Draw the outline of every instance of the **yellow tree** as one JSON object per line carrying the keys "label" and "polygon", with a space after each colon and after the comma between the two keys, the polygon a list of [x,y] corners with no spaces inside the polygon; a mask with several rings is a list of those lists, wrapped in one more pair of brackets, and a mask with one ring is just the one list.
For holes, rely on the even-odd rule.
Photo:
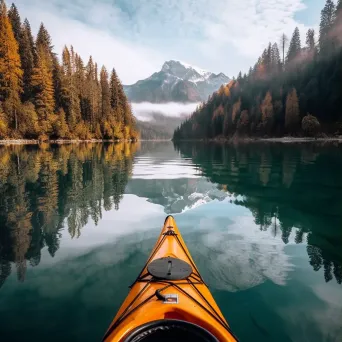
{"label": "yellow tree", "polygon": [[240,113],[241,109],[241,98],[239,98],[239,100],[233,105],[232,114],[232,121],[234,125],[236,122],[236,120]]}
{"label": "yellow tree", "polygon": [[37,56],[32,78],[32,84],[35,94],[35,105],[41,125],[42,133],[44,134],[49,133],[50,129],[49,116],[54,113],[55,102],[54,97],[53,74],[52,51],[50,38],[45,28],[42,24],[38,33],[36,45],[37,45]]}
{"label": "yellow tree", "polygon": [[285,122],[285,127],[288,133],[296,132],[298,129],[299,124],[300,120],[299,104],[298,99],[297,92],[295,88],[293,88],[288,94],[286,103]]}
{"label": "yellow tree", "polygon": [[48,65],[48,57],[44,49],[40,48],[37,52],[37,60],[36,65],[33,71],[32,81],[32,85],[35,91],[35,104],[41,125],[42,133],[47,133],[48,129],[49,131],[48,119],[51,114],[53,114],[54,108],[54,91],[53,84],[52,73]]}
{"label": "yellow tree", "polygon": [[271,91],[268,91],[261,105],[262,118],[262,122],[267,132],[270,131],[271,131],[273,123],[274,110],[272,102],[272,96],[270,92]]}
{"label": "yellow tree", "polygon": [[4,107],[9,123],[17,129],[18,127],[17,111],[20,104],[20,95],[22,91],[21,85],[23,72],[21,66],[18,43],[15,39],[11,24],[7,15],[7,9],[4,0],[0,0],[0,101],[4,101],[5,105]]}

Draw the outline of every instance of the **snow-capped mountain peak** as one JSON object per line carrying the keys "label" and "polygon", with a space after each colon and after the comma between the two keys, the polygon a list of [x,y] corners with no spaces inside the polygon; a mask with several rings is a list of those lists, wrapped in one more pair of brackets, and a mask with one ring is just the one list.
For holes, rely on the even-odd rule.
{"label": "snow-capped mountain peak", "polygon": [[198,102],[207,100],[208,96],[220,88],[221,85],[227,83],[231,80],[223,73],[215,74],[184,62],[169,60],[164,63],[160,71],[156,72],[147,79],[138,81],[137,83],[129,86],[124,86],[124,89],[131,102],[152,102],[156,103],[171,102]]}
{"label": "snow-capped mountain peak", "polygon": [[162,67],[162,71],[171,75],[176,76],[184,80],[196,83],[201,81],[205,81],[213,75],[213,73],[195,66],[191,65],[187,63],[178,61],[171,60],[164,63]]}
{"label": "snow-capped mountain peak", "polygon": [[194,70],[200,75],[206,79],[212,74],[212,73],[206,70],[200,68],[196,66],[192,65],[189,64],[184,62],[179,62],[183,65],[188,69],[190,69]]}

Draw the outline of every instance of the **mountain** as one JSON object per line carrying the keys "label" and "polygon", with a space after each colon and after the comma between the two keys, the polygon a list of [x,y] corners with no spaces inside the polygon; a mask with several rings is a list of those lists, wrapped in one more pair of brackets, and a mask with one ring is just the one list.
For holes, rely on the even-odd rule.
{"label": "mountain", "polygon": [[155,73],[148,78],[137,82],[132,85],[128,85],[124,86],[125,92],[131,102],[147,102],[156,103],[179,102],[197,102],[206,101],[209,95],[218,90],[221,85],[228,83],[231,79],[222,73],[216,74],[209,72],[179,61],[170,60],[164,63],[161,70]]}

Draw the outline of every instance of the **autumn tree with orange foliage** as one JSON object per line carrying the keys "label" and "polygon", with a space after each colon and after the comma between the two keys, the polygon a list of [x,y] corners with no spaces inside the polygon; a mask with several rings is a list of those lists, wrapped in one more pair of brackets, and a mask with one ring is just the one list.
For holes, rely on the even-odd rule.
{"label": "autumn tree with orange foliage", "polygon": [[274,110],[272,100],[272,96],[270,92],[267,92],[267,93],[263,101],[261,106],[262,118],[262,122],[266,133],[267,133],[271,132],[273,124]]}
{"label": "autumn tree with orange foliage", "polygon": [[99,68],[91,56],[86,66],[82,59],[72,47],[64,47],[60,61],[53,49],[52,40],[45,26],[41,24],[36,39],[33,38],[30,25],[27,19],[22,24],[19,13],[14,3],[8,11],[4,0],[0,0],[0,139],[13,138],[30,138],[43,140],[54,139],[98,139],[135,140],[139,138],[133,113],[118,76],[114,71],[109,85],[109,74],[103,66],[101,69],[101,76],[99,80]]}
{"label": "autumn tree with orange foliage", "polygon": [[291,132],[295,133],[298,131],[300,120],[299,106],[297,93],[296,89],[292,89],[289,93],[287,97],[286,103],[285,124],[286,129],[290,134]]}
{"label": "autumn tree with orange foliage", "polygon": [[4,0],[0,0],[0,5],[0,99],[3,104],[3,110],[6,115],[3,125],[7,125],[16,132],[18,128],[18,118],[17,114],[20,103],[20,95],[22,91],[22,87],[21,85],[23,72],[21,66],[18,43],[15,38],[10,21],[7,14],[7,8]]}

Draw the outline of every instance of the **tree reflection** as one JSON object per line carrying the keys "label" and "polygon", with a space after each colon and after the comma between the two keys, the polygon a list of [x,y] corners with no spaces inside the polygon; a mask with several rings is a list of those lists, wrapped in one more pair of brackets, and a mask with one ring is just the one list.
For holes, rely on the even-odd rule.
{"label": "tree reflection", "polygon": [[78,238],[81,234],[82,227],[91,219],[97,225],[102,216],[102,210],[118,209],[128,180],[132,172],[133,158],[138,146],[134,144],[88,144],[53,146],[45,144],[38,147],[13,146],[0,148],[0,288],[11,273],[11,263],[15,265],[18,280],[24,281],[28,261],[31,266],[37,266],[41,259],[41,251],[45,246],[53,258],[59,249],[61,233],[66,221],[68,232],[72,238]]}
{"label": "tree reflection", "polygon": [[309,262],[315,271],[322,269],[327,282],[335,278],[338,283],[342,284],[342,255],[341,251],[342,241],[341,229],[342,223],[342,201],[341,197],[342,181],[342,168],[341,147],[333,145],[303,144],[295,147],[285,144],[265,144],[261,143],[230,145],[195,143],[189,144],[175,143],[175,147],[184,157],[192,158],[193,162],[200,167],[204,177],[214,183],[219,184],[218,188],[240,196],[235,200],[236,204],[249,208],[253,215],[256,224],[263,230],[271,230],[273,236],[280,234],[282,241],[286,244],[293,240],[297,244],[306,243]]}

